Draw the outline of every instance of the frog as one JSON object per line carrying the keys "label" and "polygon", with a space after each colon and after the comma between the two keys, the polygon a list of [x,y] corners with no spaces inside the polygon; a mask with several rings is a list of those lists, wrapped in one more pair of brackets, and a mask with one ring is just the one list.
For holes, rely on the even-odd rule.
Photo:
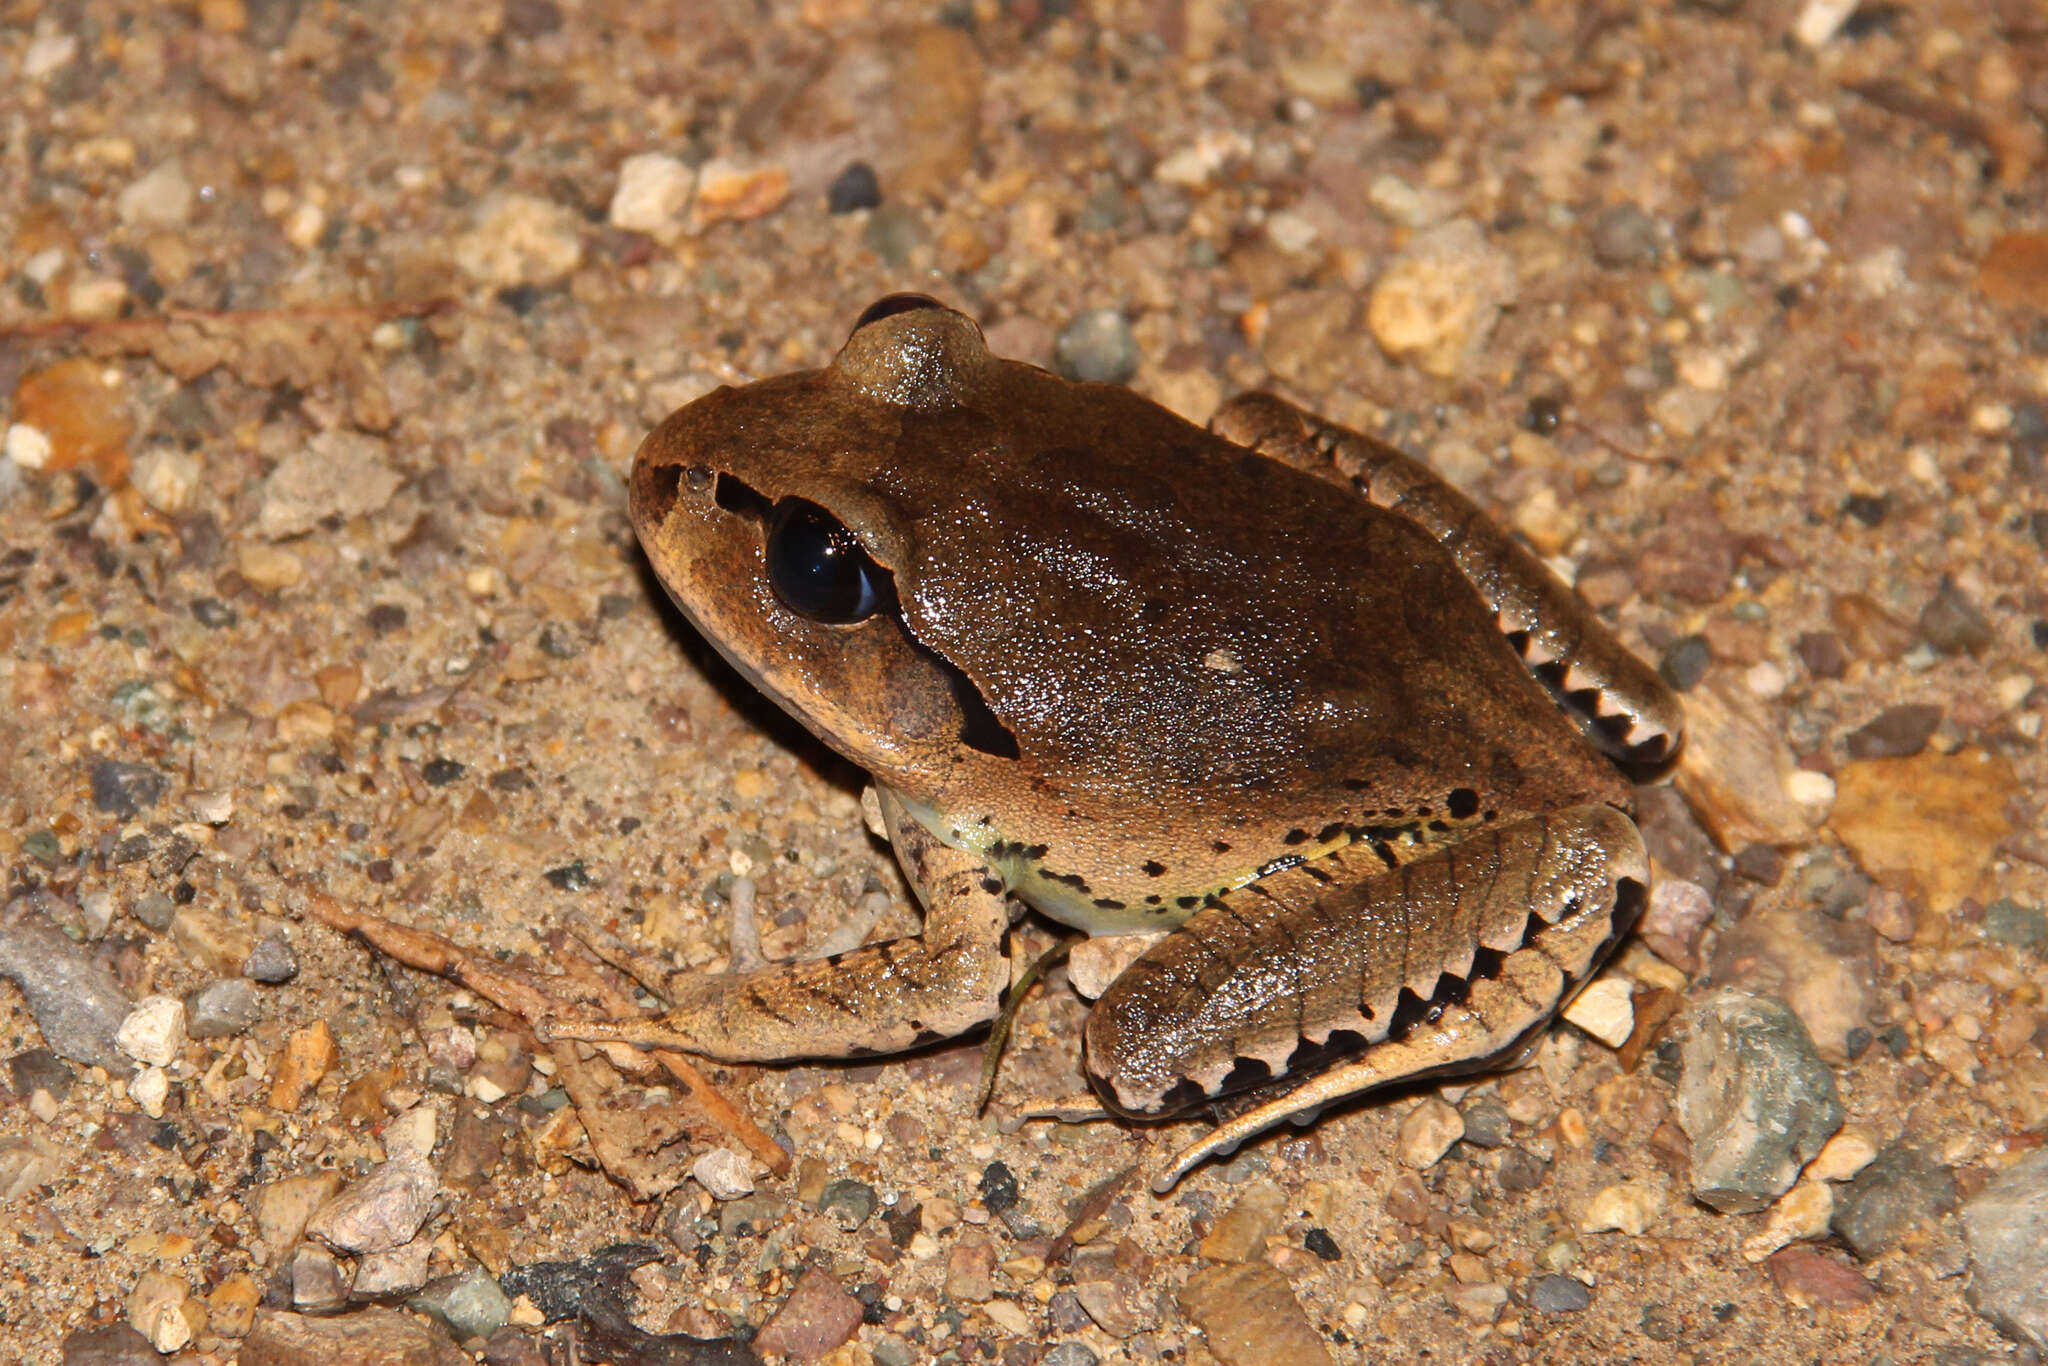
{"label": "frog", "polygon": [[973,318],[922,294],[872,304],[827,366],[708,391],[660,422],[638,449],[627,489],[631,524],[664,591],[738,674],[871,778],[871,809],[923,911],[922,934],[739,972],[666,971],[663,1015],[556,1024],[558,1036],[667,1047],[734,1063],[878,1057],[962,1035],[996,1018],[1013,977],[1007,934],[1025,908],[1088,935],[1164,932],[1096,1000],[1081,1033],[1083,1068],[1104,1110],[1132,1121],[1226,1115],[1163,1167],[1157,1189],[1266,1130],[1391,1083],[1478,1071],[1524,1054],[1632,927],[1645,902],[1650,864],[1635,819],[1635,779],[1668,764],[1683,739],[1678,697],[1551,568],[1421,461],[1264,390],[1233,397],[1202,427],[1122,385],[1080,381],[994,354]]}

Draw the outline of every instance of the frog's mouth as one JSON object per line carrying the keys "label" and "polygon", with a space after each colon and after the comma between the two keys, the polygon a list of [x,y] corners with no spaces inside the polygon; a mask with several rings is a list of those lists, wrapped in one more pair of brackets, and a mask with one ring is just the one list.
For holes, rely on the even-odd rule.
{"label": "frog's mouth", "polygon": [[[943,681],[960,714],[958,737],[963,745],[994,758],[1017,759],[1021,753],[1017,739],[967,672],[916,632],[903,609],[894,574],[842,519],[817,502],[792,496],[772,500],[728,471],[716,473],[712,499],[721,510],[752,522],[760,536],[763,574],[783,607],[797,616],[824,627],[853,627],[881,617],[894,624],[905,646]],[[802,713],[774,689],[762,688],[802,721]]]}

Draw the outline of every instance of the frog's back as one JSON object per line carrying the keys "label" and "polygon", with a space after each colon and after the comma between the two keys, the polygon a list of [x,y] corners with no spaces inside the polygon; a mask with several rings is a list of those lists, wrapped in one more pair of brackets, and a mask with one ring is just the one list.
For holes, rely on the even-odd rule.
{"label": "frog's back", "polygon": [[1027,423],[956,410],[907,423],[898,458],[873,471],[876,492],[923,508],[903,605],[910,627],[965,672],[1012,728],[1027,762],[1036,742],[1064,755],[1063,774],[1107,795],[1139,778],[1131,799],[1159,803],[1163,776],[1185,801],[1299,801],[1304,808],[1413,809],[1462,790],[1538,807],[1553,781],[1560,793],[1583,794],[1591,782],[1625,802],[1625,784],[1590,750],[1506,642],[1492,615],[1439,544],[1410,521],[1343,488],[1257,455],[1109,386],[1079,385],[1018,365],[1002,412],[1031,414]]}

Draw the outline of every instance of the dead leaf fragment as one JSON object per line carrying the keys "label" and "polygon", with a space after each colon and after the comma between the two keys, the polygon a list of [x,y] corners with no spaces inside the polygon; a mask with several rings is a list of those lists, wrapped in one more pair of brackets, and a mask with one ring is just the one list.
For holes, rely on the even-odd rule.
{"label": "dead leaf fragment", "polygon": [[2012,827],[2006,813],[2007,802],[2021,790],[2007,758],[1974,748],[1949,754],[1930,751],[1908,758],[1880,758],[1846,764],[1837,776],[1837,797],[1828,823],[1866,872],[1883,884],[1918,898],[1938,914],[1945,914],[1976,889]]}

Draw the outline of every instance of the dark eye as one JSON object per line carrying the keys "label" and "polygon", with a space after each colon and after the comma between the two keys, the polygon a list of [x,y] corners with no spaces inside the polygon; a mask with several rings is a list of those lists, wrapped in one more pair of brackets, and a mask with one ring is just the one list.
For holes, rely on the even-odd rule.
{"label": "dark eye", "polygon": [[791,497],[776,504],[767,544],[768,571],[773,588],[785,604],[800,615],[828,624],[847,624],[865,619],[885,607],[888,588],[886,574],[869,557],[851,530],[817,504]]}

